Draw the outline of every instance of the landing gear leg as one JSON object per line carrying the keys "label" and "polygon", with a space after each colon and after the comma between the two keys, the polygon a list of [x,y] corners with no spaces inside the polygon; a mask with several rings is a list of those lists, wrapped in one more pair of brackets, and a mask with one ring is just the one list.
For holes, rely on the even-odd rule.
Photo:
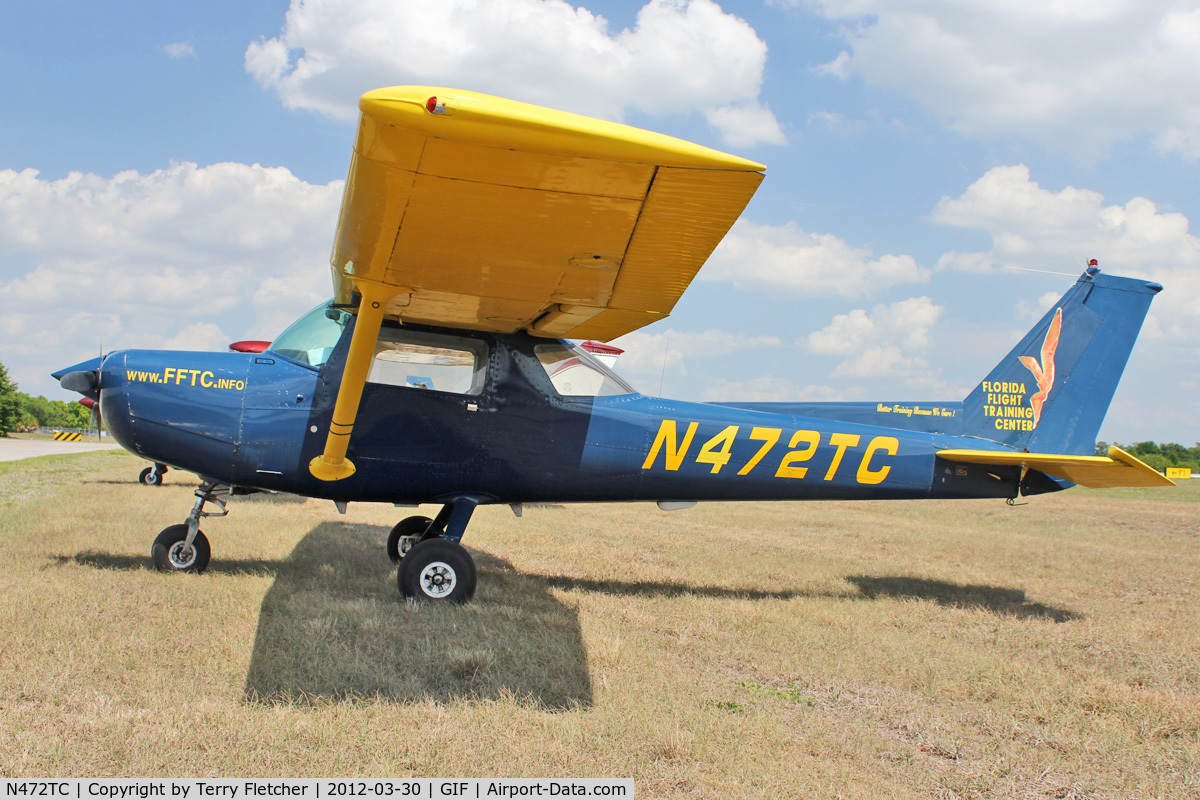
{"label": "landing gear leg", "polygon": [[398,586],[403,596],[425,601],[464,603],[472,598],[477,582],[476,567],[469,553],[459,543],[477,503],[473,498],[460,498],[446,504],[434,520],[428,523],[420,539],[401,559],[397,577]]}
{"label": "landing gear leg", "polygon": [[[171,526],[163,530],[153,542],[151,553],[156,570],[170,572],[203,572],[209,563],[211,551],[207,538],[199,528],[200,517],[223,516],[228,514],[224,498],[228,496],[229,486],[206,481],[195,491],[196,501],[185,523]],[[209,502],[219,505],[220,511],[214,512],[204,511],[204,505]]]}

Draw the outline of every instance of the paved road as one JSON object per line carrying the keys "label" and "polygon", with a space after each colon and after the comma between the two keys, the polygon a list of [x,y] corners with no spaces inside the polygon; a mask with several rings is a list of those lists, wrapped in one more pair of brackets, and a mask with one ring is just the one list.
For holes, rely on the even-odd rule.
{"label": "paved road", "polygon": [[4,438],[0,438],[0,461],[8,461],[40,456],[58,454],[67,454],[100,450],[120,449],[120,445],[113,443],[79,442],[61,442],[42,440],[24,440]]}

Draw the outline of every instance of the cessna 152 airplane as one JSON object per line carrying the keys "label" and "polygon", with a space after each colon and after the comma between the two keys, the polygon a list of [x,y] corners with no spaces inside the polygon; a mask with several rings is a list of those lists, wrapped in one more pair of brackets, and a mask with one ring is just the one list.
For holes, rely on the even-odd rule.
{"label": "cessna 152 airplane", "polygon": [[386,544],[404,596],[447,602],[466,602],[476,587],[476,567],[460,541],[477,505],[586,501],[654,501],[667,510],[703,501],[916,498],[1016,498],[1071,486],[1166,485],[1172,482],[1120,449],[1094,456],[1095,437],[1158,284],[1106,275],[1093,266],[964,400],[949,402],[695,404],[643,396],[570,339],[609,340],[664,318],[752,196],[766,169],[757,163],[656,133],[465,91],[427,87],[392,87],[365,93],[332,259],[334,299],[303,316],[261,352],[120,351],[54,373],[64,387],[98,400],[112,436],[136,455],[202,476],[187,522],[165,528],[152,543],[153,563],[162,570],[202,572],[211,557],[201,518],[225,514],[228,495],[267,489],[335,501],[441,505],[435,518],[412,516],[396,524]]}

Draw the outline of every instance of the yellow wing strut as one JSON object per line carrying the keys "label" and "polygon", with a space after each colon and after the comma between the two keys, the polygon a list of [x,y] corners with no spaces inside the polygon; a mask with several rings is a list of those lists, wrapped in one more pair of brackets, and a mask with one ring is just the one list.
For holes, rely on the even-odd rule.
{"label": "yellow wing strut", "polygon": [[361,295],[361,300],[324,450],[322,454],[311,461],[309,468],[312,475],[323,481],[341,480],[354,474],[355,467],[346,454],[362,393],[374,354],[375,347],[388,301],[397,294],[406,291],[398,287],[360,281],[355,283]]}

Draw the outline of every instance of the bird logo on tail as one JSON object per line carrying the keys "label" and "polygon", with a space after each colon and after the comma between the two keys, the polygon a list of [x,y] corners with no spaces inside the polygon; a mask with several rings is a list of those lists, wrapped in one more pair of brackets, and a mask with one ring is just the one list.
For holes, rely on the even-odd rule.
{"label": "bird logo on tail", "polygon": [[1062,308],[1059,307],[1049,327],[1041,349],[1041,362],[1031,356],[1020,356],[1019,361],[1032,372],[1037,383],[1038,391],[1029,398],[1033,412],[1033,422],[1035,429],[1039,421],[1042,408],[1053,386],[1055,378],[1055,368],[1054,359],[1060,337],[1062,322]]}

